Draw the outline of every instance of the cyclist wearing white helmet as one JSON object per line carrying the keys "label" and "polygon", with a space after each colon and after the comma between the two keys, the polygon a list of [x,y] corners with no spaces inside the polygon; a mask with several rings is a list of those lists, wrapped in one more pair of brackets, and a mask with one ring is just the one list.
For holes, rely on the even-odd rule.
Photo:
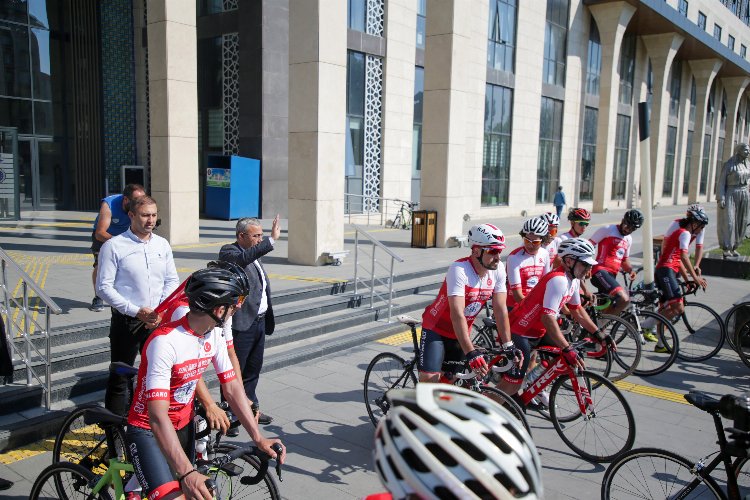
{"label": "cyclist wearing white helmet", "polygon": [[543,275],[550,271],[551,265],[547,250],[542,248],[543,238],[548,235],[549,226],[544,217],[534,217],[525,221],[520,233],[523,244],[511,252],[506,261],[506,265],[510,292],[507,298],[507,305],[510,309],[520,302],[524,297],[539,281]]}
{"label": "cyclist wearing white helmet", "polygon": [[518,419],[497,403],[472,391],[448,385],[418,384],[416,389],[393,390],[387,395],[392,408],[379,423],[375,436],[375,471],[391,495],[374,495],[366,498],[421,499],[459,498],[472,499],[490,498],[530,500],[542,498],[543,490],[539,455],[528,433]]}
{"label": "cyclist wearing white helmet", "polygon": [[458,260],[451,265],[435,301],[425,309],[422,319],[422,333],[420,343],[419,372],[420,382],[438,382],[442,371],[443,360],[458,361],[466,359],[474,371],[481,376],[487,375],[488,366],[480,351],[476,350],[469,335],[473,322],[487,301],[491,299],[494,315],[503,346],[509,353],[516,354],[510,338],[506,300],[507,293],[505,268],[500,260],[500,255],[505,246],[505,237],[499,228],[491,224],[481,224],[472,227],[468,233],[468,240],[472,247],[470,256]]}
{"label": "cyclist wearing white helmet", "polygon": [[[566,362],[573,366],[585,367],[576,350],[572,349],[560,330],[557,319],[563,305],[567,305],[571,315],[585,330],[601,337],[597,326],[582,307],[579,292],[580,282],[597,262],[594,258],[595,250],[591,242],[583,238],[569,238],[560,243],[558,256],[562,264],[543,277],[519,305],[510,312],[509,317],[513,343],[524,353],[523,361],[520,370],[514,368],[503,375],[503,379],[498,387],[511,395],[516,394],[525,377],[529,363],[531,350],[541,342],[563,348],[563,356]],[[607,335],[607,341],[612,342]]]}
{"label": "cyclist wearing white helmet", "polygon": [[[703,254],[703,246],[705,233],[705,229],[701,229],[696,235],[691,233],[690,244],[695,243],[694,269],[700,276],[702,273],[700,266]],[[678,229],[679,229],[679,218],[672,221],[665,232],[661,250],[663,254],[664,248],[664,240]],[[686,217],[690,217],[693,212],[700,211],[704,211],[703,207],[699,204],[695,203],[689,205],[686,212]]]}
{"label": "cyclist wearing white helmet", "polygon": [[553,263],[557,254],[557,236],[560,219],[554,212],[547,212],[541,216],[544,217],[548,224],[549,229],[548,233],[543,240],[542,247],[548,251],[549,255],[550,263]]}

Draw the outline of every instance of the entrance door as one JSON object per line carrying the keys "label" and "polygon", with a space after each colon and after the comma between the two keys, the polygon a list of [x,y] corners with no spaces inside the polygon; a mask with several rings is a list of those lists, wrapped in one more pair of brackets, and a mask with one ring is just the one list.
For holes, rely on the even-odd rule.
{"label": "entrance door", "polygon": [[21,209],[26,210],[55,210],[62,201],[63,189],[63,160],[59,143],[53,142],[52,138],[33,138],[19,138],[18,142],[19,162],[19,194]]}
{"label": "entrance door", "polygon": [[15,128],[6,128],[0,127],[0,219],[19,219],[19,212],[18,199],[16,195],[18,191],[18,180],[17,169],[18,163],[17,136]]}

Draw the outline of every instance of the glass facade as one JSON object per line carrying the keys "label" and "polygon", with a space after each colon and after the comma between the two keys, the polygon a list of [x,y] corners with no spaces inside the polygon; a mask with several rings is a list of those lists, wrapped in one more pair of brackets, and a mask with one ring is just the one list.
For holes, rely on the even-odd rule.
{"label": "glass facade", "polygon": [[365,32],[366,30],[367,0],[348,0],[348,28],[353,30]]}
{"label": "glass facade", "polygon": [[417,0],[417,18],[416,41],[416,47],[420,49],[425,49],[426,33],[426,4],[427,0]]}
{"label": "glass facade", "polygon": [[[365,109],[365,54],[360,52],[348,51],[347,78],[347,100],[346,105],[347,113],[346,117],[347,125],[345,184],[345,192],[353,194],[363,194],[364,145]],[[349,213],[357,213],[363,210],[362,202],[358,199],[352,198],[349,202]]]}
{"label": "glass facade", "polygon": [[411,200],[416,201],[420,200],[421,188],[421,175],[422,141],[423,108],[424,96],[424,68],[417,66],[415,70],[414,99],[413,143],[412,154],[412,173]]}
{"label": "glass facade", "polygon": [[511,73],[514,71],[514,59],[516,39],[516,0],[490,0],[490,11],[489,18],[487,64],[490,68]]}
{"label": "glass facade", "polygon": [[662,196],[671,196],[673,188],[674,180],[675,152],[676,148],[677,128],[670,125],[667,130],[667,140],[665,157],[664,174]]}
{"label": "glass facade", "polygon": [[582,157],[579,193],[579,199],[585,201],[593,199],[594,187],[596,144],[598,117],[598,109],[589,107],[586,107],[584,113],[584,127],[582,145]]}
{"label": "glass facade", "polygon": [[235,10],[238,8],[238,2],[241,0],[197,0],[197,12],[198,16],[205,16]]}
{"label": "glass facade", "polygon": [[612,194],[611,199],[616,200],[625,200],[628,166],[630,126],[630,117],[625,115],[617,114],[616,130],[615,151],[613,172],[612,179]]}
{"label": "glass facade", "polygon": [[513,93],[512,89],[494,85],[487,85],[485,97],[484,140],[481,198],[481,204],[485,206],[504,205],[508,204],[509,188]]}
{"label": "glass facade", "polygon": [[707,183],[709,166],[711,143],[712,134],[705,134],[704,138],[703,151],[702,161],[701,166],[701,172],[699,186],[699,192],[701,195],[705,195],[707,191]]}
{"label": "glass facade", "polygon": [[690,174],[693,143],[693,137],[694,133],[693,130],[689,130],[687,134],[686,148],[685,153],[685,163],[683,180],[682,191],[682,195],[688,195],[689,193]]}
{"label": "glass facade", "polygon": [[636,40],[634,35],[625,35],[622,41],[621,54],[619,68],[620,81],[619,92],[619,102],[627,105],[631,105],[633,98],[633,89],[635,69],[635,58]]}
{"label": "glass facade", "polygon": [[691,83],[690,105],[689,114],[689,120],[691,123],[695,123],[696,109],[697,91],[696,87],[696,83],[694,78],[692,78]]}
{"label": "glass facade", "polygon": [[681,86],[682,68],[681,61],[675,58],[670,71],[669,82],[670,101],[669,110],[670,117],[677,118],[679,113]]}
{"label": "glass facade", "polygon": [[544,55],[543,76],[543,82],[552,85],[564,87],[565,75],[565,65],[568,25],[569,0],[547,0]]}
{"label": "glass facade", "polygon": [[601,69],[601,47],[600,36],[597,25],[592,16],[590,27],[588,46],[588,58],[586,78],[586,94],[599,96],[600,77]]}
{"label": "glass facade", "polygon": [[551,203],[559,183],[562,133],[563,101],[542,96],[540,123],[539,156],[537,171],[537,179],[536,202],[541,203]]}

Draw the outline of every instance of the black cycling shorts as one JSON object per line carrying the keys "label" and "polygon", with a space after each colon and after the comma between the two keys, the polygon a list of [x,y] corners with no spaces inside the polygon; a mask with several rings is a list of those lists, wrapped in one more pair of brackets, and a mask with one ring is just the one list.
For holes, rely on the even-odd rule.
{"label": "black cycling shorts", "polygon": [[623,286],[616,281],[616,275],[604,269],[601,269],[591,276],[591,282],[597,289],[599,293],[605,293],[611,297],[623,290]]}
{"label": "black cycling shorts", "polygon": [[677,279],[675,271],[673,269],[666,267],[661,267],[655,269],[655,280],[657,285],[661,292],[660,301],[661,304],[666,304],[674,302],[678,302],[682,300],[682,291]]}
{"label": "black cycling shorts", "polygon": [[442,366],[444,361],[462,361],[464,358],[464,354],[457,339],[448,338],[428,329],[423,328],[420,343],[420,352],[418,366],[419,371],[429,373],[442,373]]}

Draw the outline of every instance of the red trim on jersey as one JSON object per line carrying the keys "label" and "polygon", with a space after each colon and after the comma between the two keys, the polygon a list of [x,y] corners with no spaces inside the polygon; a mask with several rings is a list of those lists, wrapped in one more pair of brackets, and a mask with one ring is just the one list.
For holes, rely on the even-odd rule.
{"label": "red trim on jersey", "polygon": [[152,490],[148,497],[149,500],[154,500],[182,490],[178,481],[170,481]]}

